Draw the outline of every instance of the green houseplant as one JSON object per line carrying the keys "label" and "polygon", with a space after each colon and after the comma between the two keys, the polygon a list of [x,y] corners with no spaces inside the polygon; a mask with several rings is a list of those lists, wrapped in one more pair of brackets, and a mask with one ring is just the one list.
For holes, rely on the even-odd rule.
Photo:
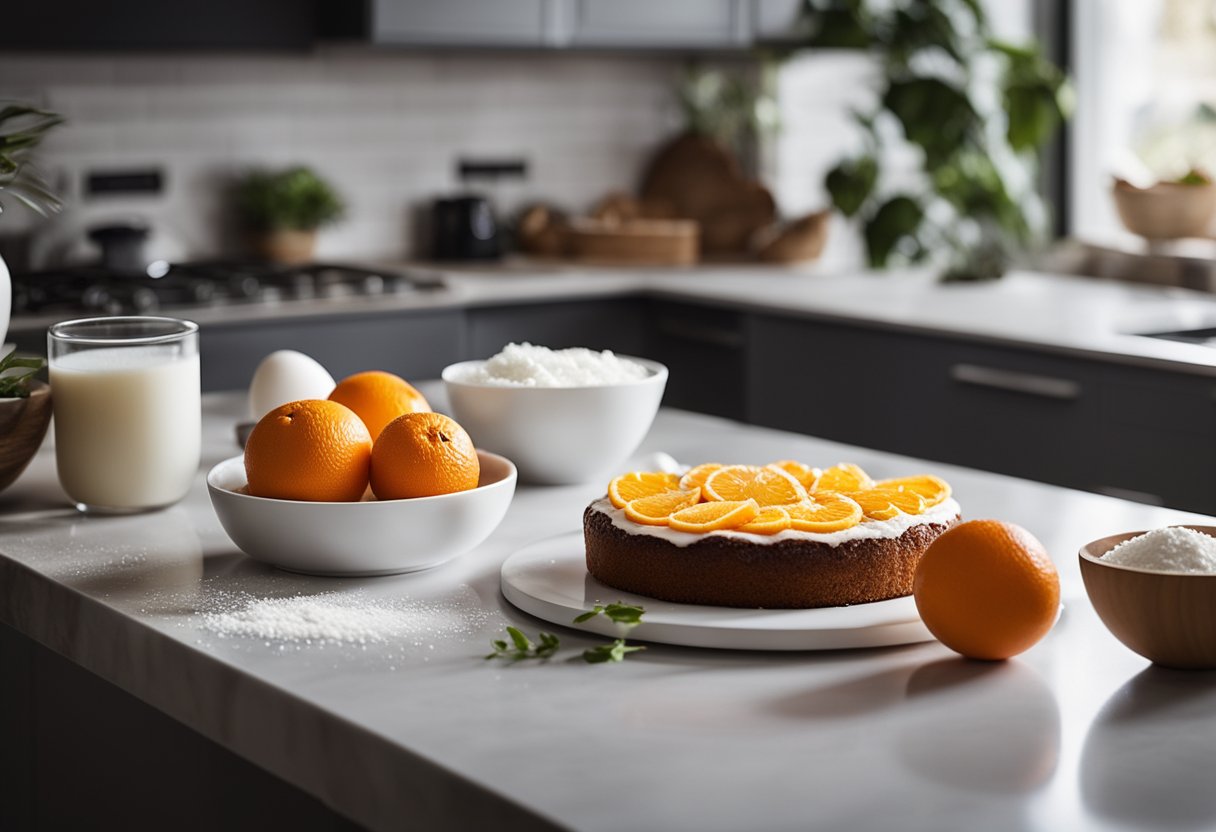
{"label": "green houseplant", "polygon": [[288,264],[306,262],[312,258],[318,229],[341,220],[345,209],[342,199],[332,186],[307,167],[298,166],[278,171],[259,170],[248,173],[236,185],[235,196],[238,215],[257,252],[273,262]]}
{"label": "green houseplant", "polygon": [[[853,111],[863,139],[859,151],[832,168],[824,183],[837,210],[859,221],[870,266],[880,269],[894,262],[919,262],[932,259],[944,267],[944,279],[981,279],[1001,276],[1014,254],[1032,247],[1044,233],[1030,218],[1038,201],[1032,187],[1042,148],[1069,112],[1070,91],[1063,73],[1035,46],[1012,45],[994,39],[980,0],[806,0],[801,20],[806,48],[866,50],[882,68],[876,106]],[[886,152],[894,141],[905,141],[919,150],[920,167],[898,187],[890,182]]]}

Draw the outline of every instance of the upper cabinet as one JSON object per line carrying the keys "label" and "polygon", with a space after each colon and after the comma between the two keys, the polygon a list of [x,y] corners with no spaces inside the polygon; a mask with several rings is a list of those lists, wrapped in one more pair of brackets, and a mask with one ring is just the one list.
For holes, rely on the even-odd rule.
{"label": "upper cabinet", "polygon": [[477,48],[519,48],[711,51],[747,49],[759,40],[778,41],[790,31],[802,0],[443,0],[372,0],[365,36],[373,43],[383,45]]}
{"label": "upper cabinet", "polygon": [[563,40],[572,47],[645,48],[727,48],[749,46],[748,3],[743,0],[608,0],[572,0],[563,9],[569,16]]}
{"label": "upper cabinet", "polygon": [[371,0],[369,32],[374,43],[427,46],[504,47],[542,47],[558,45],[557,28],[560,18],[556,0],[444,0]]}

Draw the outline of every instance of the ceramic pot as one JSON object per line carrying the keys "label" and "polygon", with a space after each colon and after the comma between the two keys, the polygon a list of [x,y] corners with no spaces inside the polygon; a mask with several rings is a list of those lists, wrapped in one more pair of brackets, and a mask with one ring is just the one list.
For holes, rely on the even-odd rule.
{"label": "ceramic pot", "polygon": [[260,234],[254,238],[254,246],[258,254],[270,262],[285,265],[298,265],[312,261],[316,245],[317,234],[316,230],[278,229]]}
{"label": "ceramic pot", "polygon": [[31,383],[31,394],[26,398],[0,398],[0,492],[12,484],[25,469],[41,445],[45,437],[52,413],[50,387],[45,382],[35,381]]}

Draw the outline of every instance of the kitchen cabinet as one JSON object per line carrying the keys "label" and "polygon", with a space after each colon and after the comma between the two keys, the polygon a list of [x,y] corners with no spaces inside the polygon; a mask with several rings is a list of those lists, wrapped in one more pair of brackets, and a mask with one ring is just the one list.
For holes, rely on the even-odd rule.
{"label": "kitchen cabinet", "polygon": [[748,410],[750,421],[831,439],[1194,511],[1216,512],[1216,381],[935,337],[887,332],[860,327],[758,315],[752,319],[749,333]]}
{"label": "kitchen cabinet", "polygon": [[372,41],[377,44],[539,47],[553,44],[556,38],[556,0],[448,0],[438,3],[433,0],[373,0],[371,7],[370,33]]}
{"label": "kitchen cabinet", "polygon": [[571,18],[568,38],[564,38],[571,46],[612,47],[634,48],[643,47],[741,47],[749,44],[749,5],[743,0],[667,0],[657,3],[652,0],[573,0],[568,7]]}
{"label": "kitchen cabinet", "polygon": [[476,308],[469,309],[467,315],[467,336],[465,352],[467,358],[489,358],[509,343],[525,341],[555,349],[580,346],[600,350],[607,349],[627,355],[645,354],[641,302],[630,299],[603,299],[587,301],[538,303]]}
{"label": "kitchen cabinet", "polygon": [[204,325],[199,333],[203,391],[246,389],[261,358],[280,349],[295,349],[312,356],[325,366],[336,379],[367,369],[381,369],[414,379],[438,377],[443,367],[462,359],[464,321],[461,310],[441,310],[413,313],[397,313],[374,316],[335,316],[263,322],[259,324]]}
{"label": "kitchen cabinet", "polygon": [[665,405],[744,421],[748,419],[747,400],[745,396],[748,340],[745,315],[736,311],[680,303],[653,301],[647,311],[647,356],[666,364],[670,373],[663,401]]}
{"label": "kitchen cabinet", "polygon": [[176,0],[170,4],[161,0],[46,0],[37,3],[21,2],[5,4],[3,25],[0,29],[0,49],[59,50],[267,49],[306,50],[318,35],[316,4],[294,0]]}

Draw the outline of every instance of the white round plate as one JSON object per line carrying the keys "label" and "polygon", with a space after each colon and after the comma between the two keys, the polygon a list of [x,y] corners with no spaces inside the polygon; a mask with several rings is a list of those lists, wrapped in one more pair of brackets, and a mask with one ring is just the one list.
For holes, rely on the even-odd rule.
{"label": "white round plate", "polygon": [[571,620],[597,603],[625,602],[645,607],[643,622],[628,632],[628,638],[667,644],[715,648],[788,651],[863,648],[917,643],[934,639],[918,616],[912,597],[852,606],[801,610],[742,609],[673,603],[624,592],[599,583],[586,571],[583,537],[579,531],[536,542],[513,553],[501,568],[501,589],[507,600],[519,609],[551,623],[614,637],[627,632],[601,615],[577,625]]}

